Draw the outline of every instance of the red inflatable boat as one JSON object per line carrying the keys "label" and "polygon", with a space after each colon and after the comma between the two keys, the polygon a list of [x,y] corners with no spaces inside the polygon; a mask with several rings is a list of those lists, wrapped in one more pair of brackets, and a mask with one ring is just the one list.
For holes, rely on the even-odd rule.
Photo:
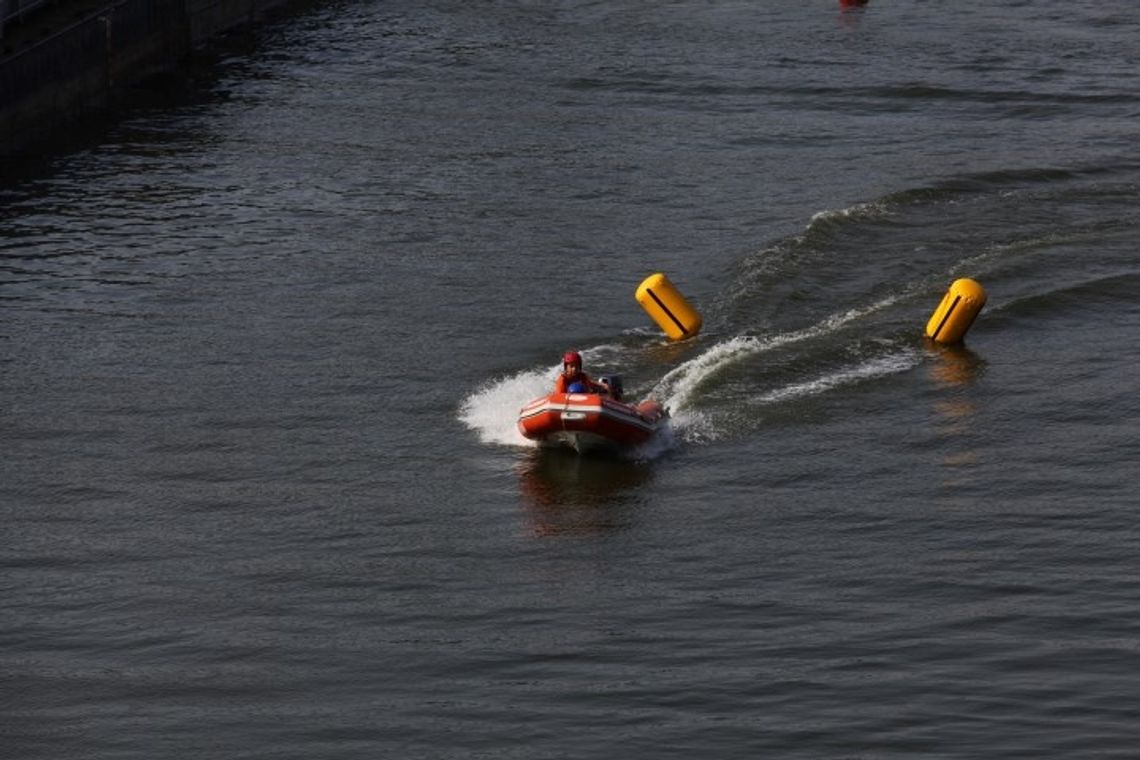
{"label": "red inflatable boat", "polygon": [[522,435],[545,446],[568,446],[579,451],[598,449],[616,449],[635,446],[645,442],[664,425],[669,416],[667,410],[658,402],[649,400],[636,405],[627,404],[613,399],[606,395],[589,393],[552,393],[529,402],[520,411],[517,424]]}

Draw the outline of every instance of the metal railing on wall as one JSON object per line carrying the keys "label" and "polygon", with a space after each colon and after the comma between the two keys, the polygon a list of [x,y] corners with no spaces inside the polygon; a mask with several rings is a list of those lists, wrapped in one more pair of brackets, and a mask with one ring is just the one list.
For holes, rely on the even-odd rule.
{"label": "metal railing on wall", "polygon": [[5,27],[9,22],[21,20],[28,14],[40,7],[49,4],[53,0],[0,0],[0,38],[3,37]]}

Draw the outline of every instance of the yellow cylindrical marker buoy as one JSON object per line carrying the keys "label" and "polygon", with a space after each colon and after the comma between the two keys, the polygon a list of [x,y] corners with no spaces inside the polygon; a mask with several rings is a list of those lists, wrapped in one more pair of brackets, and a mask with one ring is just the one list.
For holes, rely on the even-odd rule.
{"label": "yellow cylindrical marker buoy", "polygon": [[702,326],[702,317],[676,289],[664,274],[656,273],[646,278],[637,289],[636,298],[642,307],[672,341],[695,336]]}
{"label": "yellow cylindrical marker buoy", "polygon": [[971,279],[963,278],[953,282],[938,307],[932,315],[926,326],[926,335],[937,343],[952,344],[960,342],[973,323],[986,301],[986,293],[980,284]]}

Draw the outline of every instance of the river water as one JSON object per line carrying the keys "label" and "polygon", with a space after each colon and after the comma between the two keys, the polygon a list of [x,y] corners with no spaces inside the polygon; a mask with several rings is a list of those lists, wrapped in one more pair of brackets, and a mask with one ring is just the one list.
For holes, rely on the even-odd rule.
{"label": "river water", "polygon": [[[1,755],[16,758],[1075,758],[1134,758],[1140,743],[1140,533],[1137,528],[1140,409],[1136,370],[1140,329],[1140,24],[1131,1],[876,2],[849,12],[822,0],[620,2],[340,2],[313,5],[220,48],[179,93],[138,103],[67,151],[7,172],[0,189],[0,520]],[[533,449],[513,429],[518,407],[547,388],[567,347],[583,350],[589,372],[622,372],[628,395],[657,397],[673,409],[671,430],[627,458],[585,458]],[[632,298],[639,281],[664,271],[705,317],[703,333],[670,345]],[[922,328],[952,280],[977,279],[990,298],[961,348],[925,344]]]}

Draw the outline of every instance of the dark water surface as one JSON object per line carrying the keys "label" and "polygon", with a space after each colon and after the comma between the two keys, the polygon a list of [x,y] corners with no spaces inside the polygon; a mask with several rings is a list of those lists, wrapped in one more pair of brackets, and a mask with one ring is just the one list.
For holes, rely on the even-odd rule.
{"label": "dark water surface", "polygon": [[[831,2],[336,2],[301,12],[226,55],[208,80],[174,101],[135,109],[84,148],[0,184],[0,511],[5,537],[0,553],[0,756],[16,758],[886,758],[1134,758],[1140,750],[1140,541],[1134,473],[1140,454],[1140,258],[1140,19],[1132,2],[877,2],[844,14]],[[630,394],[662,398],[675,412],[670,433],[629,460],[586,459],[533,449],[513,431],[517,407],[547,387],[564,348],[580,347],[594,372],[622,371]],[[665,271],[706,317],[698,339],[668,346],[633,300],[635,286],[651,272]],[[921,330],[951,280],[977,278],[990,300],[961,349],[924,344]]]}

